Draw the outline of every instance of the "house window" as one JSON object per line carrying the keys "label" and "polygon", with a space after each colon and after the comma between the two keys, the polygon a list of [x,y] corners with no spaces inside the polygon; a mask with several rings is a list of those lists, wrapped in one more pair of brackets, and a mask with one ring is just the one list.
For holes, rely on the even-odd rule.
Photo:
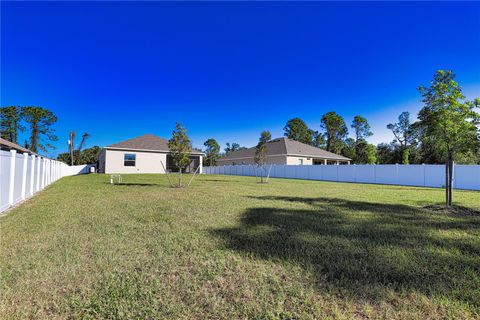
{"label": "house window", "polygon": [[302,165],[303,165],[303,160],[305,159],[299,159],[299,164]]}
{"label": "house window", "polygon": [[135,166],[136,159],[136,155],[134,154],[124,154],[124,166]]}

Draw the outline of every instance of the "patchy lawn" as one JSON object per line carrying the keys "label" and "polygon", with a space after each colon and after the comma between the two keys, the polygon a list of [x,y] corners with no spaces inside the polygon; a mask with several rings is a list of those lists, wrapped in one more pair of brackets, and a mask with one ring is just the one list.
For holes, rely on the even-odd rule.
{"label": "patchy lawn", "polygon": [[273,179],[266,185],[257,184],[254,178],[231,176],[200,176],[188,190],[169,188],[164,175],[129,175],[124,177],[124,184],[111,186],[107,175],[86,175],[61,179],[19,207],[0,217],[1,245],[0,259],[1,277],[0,318],[141,318],[226,319],[249,318],[261,319],[376,318],[401,319],[476,318],[480,316],[480,192],[458,191],[454,192],[454,203],[469,208],[472,214],[453,214],[421,207],[442,203],[444,197],[443,190],[409,187],[332,183],[312,181]]}

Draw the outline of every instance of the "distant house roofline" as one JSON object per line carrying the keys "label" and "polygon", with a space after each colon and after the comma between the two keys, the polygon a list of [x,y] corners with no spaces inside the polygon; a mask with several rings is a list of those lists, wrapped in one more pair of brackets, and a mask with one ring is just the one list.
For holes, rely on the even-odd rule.
{"label": "distant house roofline", "polygon": [[[163,152],[168,153],[171,151],[167,150],[148,149],[140,149],[121,147],[113,147],[107,146],[103,148],[109,150],[121,150],[130,151],[149,152]],[[195,154],[204,155],[204,153],[195,149],[192,149],[191,154]]]}
{"label": "distant house roofline", "polygon": [[[143,152],[160,152],[169,153],[168,140],[162,138],[151,134],[146,134],[141,136],[125,140],[118,143],[107,145],[102,149],[111,150],[127,150]],[[205,155],[201,150],[192,149],[191,154],[198,155]]]}
{"label": "distant house roofline", "polygon": [[14,143],[2,138],[0,138],[0,149],[3,150],[12,150],[12,149],[23,153],[27,153],[33,155],[40,156],[40,155],[34,152],[15,143]]}
{"label": "distant house roofline", "polygon": [[[280,156],[292,156],[324,159],[342,161],[351,161],[352,159],[309,145],[285,137],[271,139],[267,144],[267,157]],[[231,152],[217,160],[222,161],[227,161],[243,159],[248,159],[254,157],[256,147],[252,147],[245,149]]]}

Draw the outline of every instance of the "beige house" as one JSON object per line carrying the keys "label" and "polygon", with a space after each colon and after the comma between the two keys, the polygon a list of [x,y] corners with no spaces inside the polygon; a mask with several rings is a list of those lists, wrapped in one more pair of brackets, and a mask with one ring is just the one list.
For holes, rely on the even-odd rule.
{"label": "beige house", "polygon": [[[168,140],[148,134],[110,145],[103,148],[98,157],[98,171],[102,173],[165,173],[164,166],[168,172],[178,172],[178,168],[173,163],[168,146]],[[203,159],[204,154],[197,150],[193,150],[190,157],[191,161],[190,165],[184,170],[188,173],[192,173],[199,167],[199,174],[202,171]]]}
{"label": "beige house", "polygon": [[[295,165],[316,165],[339,164],[350,164],[351,159],[346,157],[329,152],[322,149],[299,142],[283,137],[282,138],[274,139],[267,143],[267,163],[270,164]],[[252,146],[252,148],[231,152],[217,161],[218,165],[229,165],[254,164],[254,157],[256,148]]]}

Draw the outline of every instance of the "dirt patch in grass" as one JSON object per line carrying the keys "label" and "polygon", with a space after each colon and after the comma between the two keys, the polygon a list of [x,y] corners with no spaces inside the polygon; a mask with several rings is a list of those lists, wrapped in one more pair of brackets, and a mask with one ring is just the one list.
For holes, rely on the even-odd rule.
{"label": "dirt patch in grass", "polygon": [[[443,214],[457,215],[462,216],[476,216],[480,217],[480,210],[477,210],[470,208],[462,206],[454,206],[447,208],[443,205],[431,205],[427,206],[422,207],[431,212]],[[480,199],[480,194],[479,197]]]}

